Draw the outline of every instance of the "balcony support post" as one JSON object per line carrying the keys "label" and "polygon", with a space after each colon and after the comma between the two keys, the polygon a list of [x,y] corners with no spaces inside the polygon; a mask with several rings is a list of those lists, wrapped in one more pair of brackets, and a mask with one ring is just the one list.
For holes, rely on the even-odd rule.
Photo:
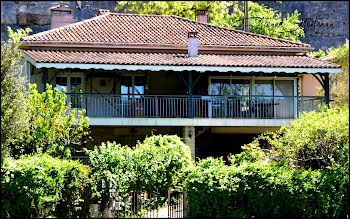
{"label": "balcony support post", "polygon": [[192,75],[192,71],[189,71],[188,87],[189,91],[189,118],[193,118],[193,90]]}
{"label": "balcony support post", "polygon": [[190,147],[191,151],[191,155],[194,160],[195,160],[196,154],[195,135],[195,127],[193,126],[185,126],[183,129],[183,135],[184,143]]}
{"label": "balcony support post", "polygon": [[49,83],[48,78],[48,70],[49,69],[45,68],[43,70],[43,77],[44,87],[44,91],[46,91],[46,84]]}
{"label": "balcony support post", "polygon": [[329,73],[326,73],[324,79],[324,88],[326,100],[325,100],[327,105],[329,106],[330,100],[329,84]]}
{"label": "balcony support post", "polygon": [[319,74],[320,78],[315,75],[317,74],[312,74],[319,82],[324,90],[325,92],[325,102],[329,107],[330,100],[329,83],[329,73],[324,73],[326,74]]}

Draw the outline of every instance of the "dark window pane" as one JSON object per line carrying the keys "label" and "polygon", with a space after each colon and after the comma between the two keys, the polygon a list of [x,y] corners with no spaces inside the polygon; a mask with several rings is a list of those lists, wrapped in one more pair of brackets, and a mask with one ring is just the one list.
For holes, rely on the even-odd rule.
{"label": "dark window pane", "polygon": [[67,93],[67,87],[68,89],[67,82],[67,77],[56,77],[56,89],[57,87],[59,91],[62,91],[63,87]]}

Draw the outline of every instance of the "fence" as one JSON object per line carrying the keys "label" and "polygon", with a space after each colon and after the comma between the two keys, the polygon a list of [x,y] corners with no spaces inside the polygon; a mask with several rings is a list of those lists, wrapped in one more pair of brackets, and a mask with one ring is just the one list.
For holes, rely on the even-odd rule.
{"label": "fence", "polygon": [[95,218],[99,217],[108,218],[178,218],[183,218],[185,215],[185,193],[182,191],[176,191],[170,188],[166,192],[166,190],[161,191],[158,189],[146,190],[148,189],[129,189],[122,191],[117,191],[113,189],[110,189],[109,196],[109,200],[103,211],[99,212],[97,203],[90,206],[90,217]]}
{"label": "fence", "polygon": [[85,108],[89,117],[106,117],[129,118],[189,118],[190,114],[190,106],[192,109],[192,114],[194,118],[241,118],[246,119],[250,118],[261,119],[292,119],[297,117],[301,112],[305,111],[318,110],[320,105],[325,101],[325,97],[311,96],[213,96],[201,96],[195,95],[192,99],[192,105],[189,104],[190,98],[186,95],[137,95],[131,96],[115,94],[67,94],[68,100],[74,108]]}

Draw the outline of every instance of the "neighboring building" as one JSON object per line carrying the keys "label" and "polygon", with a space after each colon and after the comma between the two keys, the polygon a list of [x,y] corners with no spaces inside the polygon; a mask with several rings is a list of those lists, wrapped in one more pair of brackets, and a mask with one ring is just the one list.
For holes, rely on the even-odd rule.
{"label": "neighboring building", "polygon": [[[251,141],[254,136],[268,130],[275,130],[296,118],[300,112],[317,109],[318,104],[325,101],[329,103],[328,80],[329,73],[337,73],[341,71],[337,64],[311,58],[304,54],[314,49],[309,45],[220,27],[175,16],[147,15],[111,13],[107,10],[100,10],[99,15],[90,19],[29,36],[21,40],[25,63],[24,69],[32,83],[37,83],[39,91],[44,91],[44,84],[49,83],[60,89],[64,86],[68,91],[68,99],[75,108],[86,108],[94,140],[87,148],[106,140],[132,145],[151,133],[176,134],[182,137],[191,148],[193,156],[200,157],[225,155],[240,152],[240,146]],[[325,90],[325,97],[304,95],[306,87],[298,83],[302,75],[312,75],[322,83]],[[67,11],[65,7],[56,7],[51,10],[60,15],[60,10]],[[206,16],[205,12],[199,16]]]}

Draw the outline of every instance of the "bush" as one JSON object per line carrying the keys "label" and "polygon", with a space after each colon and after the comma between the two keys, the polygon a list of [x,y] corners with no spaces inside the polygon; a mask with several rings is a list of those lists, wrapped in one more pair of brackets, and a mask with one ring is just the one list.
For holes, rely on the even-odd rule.
{"label": "bush", "polygon": [[[103,143],[92,151],[86,150],[89,157],[92,170],[95,174],[93,179],[95,183],[94,192],[93,196],[95,201],[101,203],[103,207],[108,200],[109,194],[109,188],[115,188],[120,191],[136,189],[144,189],[153,191],[157,188],[161,196],[166,196],[168,187],[178,187],[182,185],[186,173],[193,163],[190,152],[190,148],[183,143],[178,136],[159,135],[146,138],[142,143],[139,143],[133,148],[110,142]],[[106,188],[102,188],[102,180],[104,180]]]}
{"label": "bush", "polygon": [[71,102],[67,107],[65,91],[60,92],[57,88],[52,88],[52,85],[46,85],[46,91],[39,94],[36,88],[36,84],[29,84],[29,102],[27,110],[30,125],[24,132],[24,136],[16,140],[16,148],[12,151],[14,157],[24,154],[29,154],[41,152],[44,153],[46,152],[55,157],[66,158],[71,157],[71,150],[79,149],[89,135],[89,118],[85,116],[85,109],[81,110],[71,109]]}
{"label": "bush", "polygon": [[259,161],[252,163],[247,163],[237,166],[233,165],[229,166],[225,165],[222,159],[208,158],[200,161],[195,169],[190,173],[186,182],[187,193],[190,217],[291,217],[343,217],[349,213],[349,207],[348,191],[349,183],[348,174],[337,168],[321,171],[305,170],[301,169],[297,170],[292,168],[282,167],[275,163],[266,163]]}
{"label": "bush", "polygon": [[89,210],[89,205],[88,200],[91,195],[88,175],[90,172],[90,168],[76,161],[71,161],[54,158],[46,154],[38,154],[33,156],[23,156],[19,159],[8,158],[1,168],[1,217],[61,217],[65,218],[70,217],[87,217]]}
{"label": "bush", "polygon": [[304,113],[296,120],[291,122],[291,125],[282,127],[278,132],[267,133],[260,136],[254,143],[259,146],[258,140],[266,140],[269,144],[270,154],[279,158],[291,166],[296,166],[315,169],[325,169],[326,167],[343,166],[349,166],[349,109],[347,105],[342,107],[325,108],[320,112],[315,112],[315,111]]}

